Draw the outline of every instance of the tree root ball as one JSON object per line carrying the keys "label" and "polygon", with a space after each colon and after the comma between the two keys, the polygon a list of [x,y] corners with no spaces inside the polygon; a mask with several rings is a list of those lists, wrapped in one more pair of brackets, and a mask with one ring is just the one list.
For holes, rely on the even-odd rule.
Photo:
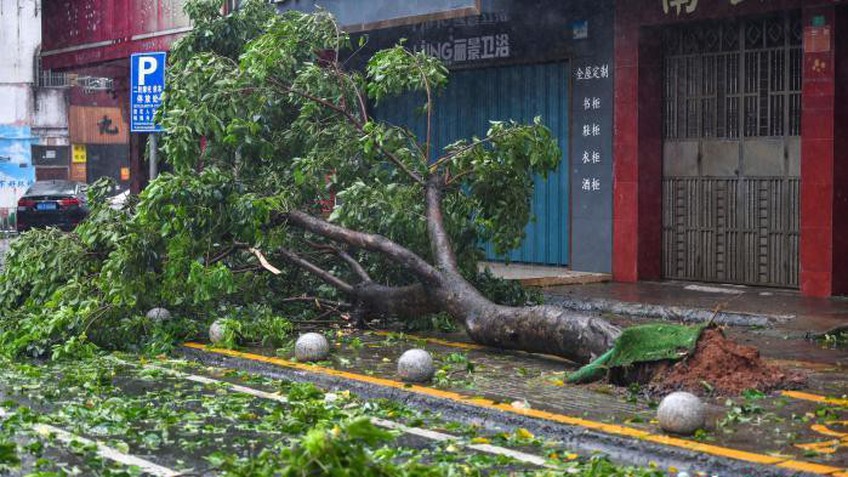
{"label": "tree root ball", "polygon": [[151,309],[146,313],[146,317],[151,320],[162,322],[167,321],[171,319],[171,315],[170,311],[165,308],[160,307],[156,307]]}
{"label": "tree root ball", "polygon": [[705,421],[705,407],[701,400],[696,396],[687,392],[674,392],[665,397],[660,404],[657,411],[657,417],[661,428],[668,432],[684,435],[689,435],[693,433],[698,429],[703,428]]}
{"label": "tree root ball", "polygon": [[295,344],[295,356],[298,361],[308,362],[321,361],[328,357],[330,350],[330,345],[326,338],[321,334],[310,332],[302,335],[298,338]]}
{"label": "tree root ball", "polygon": [[433,377],[435,373],[435,368],[432,357],[427,351],[420,349],[412,349],[403,353],[398,362],[398,374],[403,381],[408,382],[417,382],[421,383],[430,381]]}
{"label": "tree root ball", "polygon": [[210,342],[213,344],[218,344],[224,341],[226,332],[226,325],[220,320],[216,320],[210,325],[208,333]]}

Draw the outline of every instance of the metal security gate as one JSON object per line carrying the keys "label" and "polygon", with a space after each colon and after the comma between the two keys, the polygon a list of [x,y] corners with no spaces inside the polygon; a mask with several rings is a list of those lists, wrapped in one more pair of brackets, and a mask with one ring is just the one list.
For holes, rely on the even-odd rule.
{"label": "metal security gate", "polygon": [[[527,226],[525,239],[519,248],[509,253],[509,259],[514,262],[567,265],[569,258],[569,189],[567,153],[568,147],[569,66],[566,62],[520,66],[493,67],[452,72],[448,86],[439,96],[434,112],[434,142],[437,151],[458,139],[484,136],[492,120],[515,120],[521,122],[530,122],[538,115],[557,139],[563,155],[560,167],[546,179],[536,178],[532,209],[536,219]],[[419,137],[423,137],[424,128],[421,110],[424,98],[417,96],[407,96],[380,105],[376,114],[382,119],[392,123],[409,127]],[[497,260],[491,246],[486,245],[487,258]]]}
{"label": "metal security gate", "polygon": [[663,274],[667,278],[798,288],[799,264],[799,218],[802,27],[799,13],[788,13],[775,16],[675,27],[665,31],[663,199]]}

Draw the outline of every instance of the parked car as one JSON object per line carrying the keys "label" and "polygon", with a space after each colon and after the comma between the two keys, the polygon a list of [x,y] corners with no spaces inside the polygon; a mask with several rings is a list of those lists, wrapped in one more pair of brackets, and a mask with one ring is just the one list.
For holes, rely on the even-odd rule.
{"label": "parked car", "polygon": [[86,184],[64,180],[36,181],[18,201],[16,224],[19,233],[32,228],[56,227],[62,230],[70,231],[88,215],[89,211],[85,194]]}

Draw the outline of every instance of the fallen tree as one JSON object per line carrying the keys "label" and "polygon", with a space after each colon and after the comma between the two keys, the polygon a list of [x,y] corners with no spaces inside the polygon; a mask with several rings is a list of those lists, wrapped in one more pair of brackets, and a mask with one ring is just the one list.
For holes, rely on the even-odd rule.
{"label": "fallen tree", "polygon": [[[438,125],[438,93],[448,82],[448,71],[434,58],[399,47],[377,52],[359,68],[345,67],[357,50],[328,14],[277,13],[261,0],[246,1],[234,14],[221,15],[219,0],[190,0],[186,6],[196,28],[174,46],[160,121],[166,128],[162,150],[170,168],[120,211],[107,207],[108,184],[100,182],[90,189],[91,216],[69,235],[53,229],[27,232],[12,244],[0,282],[0,354],[70,356],[92,354],[98,347],[160,354],[182,340],[204,334],[211,322],[224,319],[228,345],[253,342],[278,347],[295,327],[361,324],[379,315],[411,322],[424,315],[451,316],[477,342],[492,346],[559,355],[581,363],[595,361],[568,377],[574,383],[606,377],[617,383],[642,382],[690,388],[710,380],[720,392],[734,393],[749,383],[764,390],[801,383],[799,377],[763,364],[755,350],[733,345],[716,330],[663,324],[630,327],[624,331],[596,317],[534,303],[522,288],[477,272],[484,242],[503,255],[520,244],[531,213],[534,178],[556,169],[562,154],[541,119],[522,125],[507,119],[491,122],[488,133],[436,148],[431,133]],[[419,101],[423,125],[418,131],[380,120],[379,105],[398,99]],[[167,307],[173,318],[145,312],[154,307]]]}
{"label": "fallen tree", "polygon": [[[484,297],[467,279],[482,240],[492,241],[501,253],[520,244],[530,213],[534,174],[544,175],[558,166],[561,155],[554,139],[540,121],[525,125],[509,121],[493,122],[486,136],[460,141],[436,152],[432,141],[437,93],[448,81],[448,71],[436,59],[398,46],[373,55],[363,72],[347,70],[341,60],[350,48],[349,40],[328,15],[292,13],[271,19],[262,34],[246,44],[236,60],[208,52],[180,58],[171,68],[170,89],[165,101],[166,153],[179,172],[214,166],[233,170],[251,191],[257,188],[250,178],[273,168],[286,205],[272,212],[263,229],[281,228],[290,232],[279,246],[247,244],[266,269],[276,274],[279,261],[271,266],[270,257],[313,275],[354,302],[361,312],[406,316],[445,311],[462,324],[473,340],[493,346],[556,354],[584,363],[608,350],[620,331],[601,319],[548,306],[514,307],[499,305]],[[392,125],[375,118],[371,106],[401,95],[419,93],[426,129],[420,138],[401,125]],[[325,182],[341,199],[327,221],[314,204]],[[301,256],[297,251],[311,248],[334,251],[338,263],[320,265]],[[373,254],[397,271],[374,280],[366,270]],[[286,111],[288,122],[266,120],[269,103]],[[184,154],[204,135],[211,146],[206,152]],[[241,145],[274,140],[273,146],[259,151]],[[466,254],[464,271],[455,251],[458,240]],[[210,104],[209,113],[190,107],[199,101]],[[405,201],[393,201],[389,194],[405,197]],[[263,161],[279,164],[263,168]],[[238,244],[222,243],[225,250]],[[370,202],[377,196],[379,207]],[[274,139],[262,135],[269,130]]]}
{"label": "fallen tree", "polygon": [[[346,67],[357,48],[328,14],[276,13],[260,0],[247,2],[234,14],[221,15],[218,0],[197,0],[187,3],[195,28],[173,48],[166,92],[158,119],[166,129],[161,150],[172,170],[153,182],[124,216],[101,210],[76,232],[83,245],[80,256],[99,256],[101,261],[86,261],[88,282],[71,293],[63,284],[52,297],[53,306],[86,312],[70,327],[90,334],[126,314],[161,305],[194,313],[201,305],[211,311],[221,299],[238,302],[283,300],[306,296],[339,302],[335,309],[358,316],[386,315],[398,318],[445,312],[462,325],[474,341],[498,347],[555,354],[584,363],[609,350],[620,330],[602,319],[544,305],[526,306],[520,294],[510,301],[482,293],[473,283],[481,283],[476,267],[486,241],[501,255],[521,244],[531,212],[534,178],[558,167],[562,152],[539,117],[529,125],[494,117],[486,136],[467,138],[437,150],[433,142],[438,94],[450,80],[447,69],[435,58],[397,46],[374,54],[360,70]],[[379,105],[405,95],[420,99],[425,126],[419,136],[407,127],[379,120]],[[46,319],[36,303],[19,293],[0,305],[10,311],[28,304],[28,314]],[[33,276],[14,272],[4,280],[6,289],[27,287]]]}

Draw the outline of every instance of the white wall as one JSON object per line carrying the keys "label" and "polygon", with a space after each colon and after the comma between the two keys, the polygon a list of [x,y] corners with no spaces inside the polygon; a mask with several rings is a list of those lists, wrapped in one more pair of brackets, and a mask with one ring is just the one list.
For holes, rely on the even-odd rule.
{"label": "white wall", "polygon": [[32,83],[5,83],[0,80],[0,125],[28,125],[32,123],[34,101]]}
{"label": "white wall", "polygon": [[69,145],[68,88],[41,88],[35,90],[35,107],[32,128],[33,135],[39,138],[37,142],[42,145]]}
{"label": "white wall", "polygon": [[36,52],[41,42],[41,13],[40,0],[0,0],[0,83],[32,83],[34,79],[34,67],[33,63]]}
{"label": "white wall", "polygon": [[[33,123],[36,115],[34,91],[35,73],[35,56],[41,41],[41,0],[0,0],[0,217],[14,213],[17,199],[35,179],[30,147],[39,140],[32,132]],[[56,118],[52,117],[43,119],[51,121]]]}

